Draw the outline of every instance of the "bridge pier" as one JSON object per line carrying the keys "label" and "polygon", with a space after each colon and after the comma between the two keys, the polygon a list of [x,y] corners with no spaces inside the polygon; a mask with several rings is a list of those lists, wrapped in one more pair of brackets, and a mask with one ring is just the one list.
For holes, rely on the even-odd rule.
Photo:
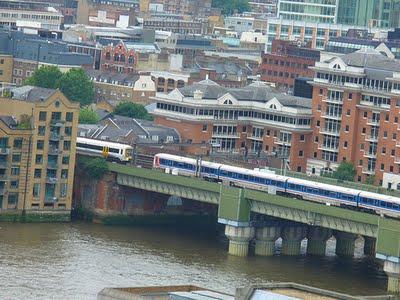
{"label": "bridge pier", "polygon": [[364,236],[364,255],[372,256],[375,257],[376,243],[376,239],[371,237]]}
{"label": "bridge pier", "polygon": [[229,225],[225,225],[225,234],[229,241],[229,248],[228,253],[232,255],[237,256],[244,257],[248,255],[249,242],[254,236],[254,227],[237,227]]}
{"label": "bridge pier", "polygon": [[350,257],[354,255],[355,245],[355,241],[357,237],[357,235],[351,233],[343,232],[336,232],[335,235],[337,243],[336,244],[336,255],[341,256],[350,256]]}
{"label": "bridge pier", "polygon": [[255,253],[256,255],[265,256],[271,256],[274,254],[275,246],[275,242],[279,236],[280,234],[280,227],[276,226],[269,226],[267,227],[257,228],[256,231],[255,249]]}
{"label": "bridge pier", "polygon": [[311,255],[320,256],[324,256],[326,251],[326,244],[327,240],[331,237],[332,233],[332,231],[328,229],[320,227],[310,227],[308,231],[307,238],[308,238],[307,247],[307,254]]}
{"label": "bridge pier", "polygon": [[400,263],[393,262],[385,260],[384,265],[384,270],[386,273],[388,277],[388,284],[387,289],[389,293],[396,294],[400,294]]}
{"label": "bridge pier", "polygon": [[282,235],[282,254],[284,255],[295,256],[300,254],[301,246],[301,242],[306,235],[307,229],[307,227],[303,226],[297,226],[293,225],[291,226],[287,226],[283,228]]}

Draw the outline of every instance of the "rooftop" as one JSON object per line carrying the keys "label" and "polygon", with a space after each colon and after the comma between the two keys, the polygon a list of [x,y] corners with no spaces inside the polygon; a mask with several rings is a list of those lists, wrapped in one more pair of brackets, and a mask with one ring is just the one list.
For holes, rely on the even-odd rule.
{"label": "rooftop", "polygon": [[400,72],[400,62],[395,59],[391,59],[374,49],[361,49],[359,50],[340,57],[347,65],[357,67],[361,67],[369,69],[384,70],[389,71],[393,71]]}
{"label": "rooftop", "polygon": [[11,89],[12,97],[12,99],[25,101],[30,102],[36,102],[43,101],[50,97],[57,90],[38,87],[30,86],[21,86],[23,87],[19,87]]}

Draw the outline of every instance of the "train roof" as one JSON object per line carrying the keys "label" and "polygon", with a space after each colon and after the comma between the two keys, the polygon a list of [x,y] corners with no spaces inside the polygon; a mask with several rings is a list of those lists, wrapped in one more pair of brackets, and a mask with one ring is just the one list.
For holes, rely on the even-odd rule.
{"label": "train roof", "polygon": [[116,147],[124,149],[133,149],[132,146],[126,144],[113,142],[108,141],[104,140],[89,139],[87,138],[77,137],[77,143],[89,144],[94,145],[105,146],[112,147]]}

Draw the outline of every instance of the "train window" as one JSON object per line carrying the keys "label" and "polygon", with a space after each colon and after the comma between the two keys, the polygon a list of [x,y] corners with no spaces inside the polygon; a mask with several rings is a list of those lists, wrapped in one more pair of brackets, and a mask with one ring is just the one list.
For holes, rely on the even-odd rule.
{"label": "train window", "polygon": [[243,175],[244,180],[249,180],[249,176],[247,175]]}
{"label": "train window", "polygon": [[276,186],[277,184],[278,183],[274,180],[271,180],[270,185],[272,185]]}

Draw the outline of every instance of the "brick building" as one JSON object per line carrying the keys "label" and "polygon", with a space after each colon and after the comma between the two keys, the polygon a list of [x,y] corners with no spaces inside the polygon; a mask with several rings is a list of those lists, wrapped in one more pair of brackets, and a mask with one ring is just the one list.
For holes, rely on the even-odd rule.
{"label": "brick building", "polygon": [[315,65],[315,62],[320,60],[320,51],[300,46],[295,42],[280,40],[274,40],[272,43],[271,53],[264,53],[261,68],[261,77],[263,81],[275,83],[277,87],[285,89],[293,89],[295,78],[302,77],[313,77],[313,71],[309,67]]}
{"label": "brick building", "polygon": [[207,154],[212,144],[215,151],[238,153],[245,151],[251,153],[288,154],[291,169],[299,171],[304,171],[306,167],[306,156],[311,141],[311,100],[277,93],[260,81],[239,89],[229,89],[221,86],[210,80],[205,80],[183,88],[176,89],[168,94],[157,94],[154,100],[158,103],[153,113],[155,119],[155,123],[176,129],[179,133],[183,142],[194,145],[186,148],[188,152],[195,154]]}
{"label": "brick building", "polygon": [[390,58],[373,49],[364,49],[353,53],[331,58],[317,63],[313,68],[315,76],[312,82],[313,88],[313,140],[307,166],[307,172],[319,174],[322,172],[334,170],[341,161],[351,161],[357,170],[356,181],[374,181],[390,188],[400,189],[400,145],[399,141],[400,85],[400,62]]}
{"label": "brick building", "polygon": [[143,21],[143,28],[147,29],[168,31],[173,33],[184,34],[202,34],[205,32],[206,24],[200,20],[184,19],[178,16],[169,17],[162,17],[155,16],[147,18]]}
{"label": "brick building", "polygon": [[146,62],[149,59],[148,54],[157,54],[161,52],[161,51],[156,44],[140,43],[136,43],[120,41],[120,42],[116,44],[112,44],[105,46],[102,52],[101,63],[101,70],[105,71],[121,73],[133,74],[137,72],[137,67],[140,59],[140,55],[146,55]]}

